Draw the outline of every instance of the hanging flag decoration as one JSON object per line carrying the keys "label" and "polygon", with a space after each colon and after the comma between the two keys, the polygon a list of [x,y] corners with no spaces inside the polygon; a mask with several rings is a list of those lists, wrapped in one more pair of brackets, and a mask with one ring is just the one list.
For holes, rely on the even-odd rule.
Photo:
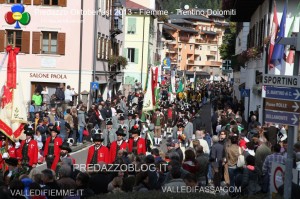
{"label": "hanging flag decoration", "polygon": [[148,71],[147,88],[146,93],[144,97],[143,106],[143,112],[148,111],[150,111],[154,109],[153,106],[152,89],[152,70],[148,70]]}
{"label": "hanging flag decoration", "polygon": [[270,36],[271,36],[270,40],[270,44],[268,58],[268,63],[269,69],[271,69],[275,66],[271,65],[271,60],[274,49],[275,41],[279,26],[277,15],[277,10],[275,0],[274,2],[273,18],[273,22],[272,23]]}

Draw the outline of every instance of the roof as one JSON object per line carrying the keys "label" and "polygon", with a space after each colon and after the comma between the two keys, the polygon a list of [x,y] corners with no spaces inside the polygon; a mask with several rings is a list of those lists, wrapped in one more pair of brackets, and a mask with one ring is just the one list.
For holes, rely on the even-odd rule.
{"label": "roof", "polygon": [[171,23],[176,24],[194,24],[194,23],[184,19],[171,19]]}
{"label": "roof", "polygon": [[212,22],[213,20],[201,15],[173,15],[175,14],[169,16],[171,20],[174,19],[179,19],[194,20],[206,22]]}
{"label": "roof", "polygon": [[137,9],[149,9],[141,5],[131,1],[130,0],[126,0],[126,8]]}
{"label": "roof", "polygon": [[197,33],[199,32],[193,29],[184,27],[174,24],[170,24],[168,25],[174,28],[179,29],[181,31],[193,33]]}
{"label": "roof", "polygon": [[201,33],[213,35],[217,35],[217,33],[212,31],[201,31]]}
{"label": "roof", "polygon": [[176,28],[169,26],[165,24],[163,24],[163,29],[168,30],[176,30]]}

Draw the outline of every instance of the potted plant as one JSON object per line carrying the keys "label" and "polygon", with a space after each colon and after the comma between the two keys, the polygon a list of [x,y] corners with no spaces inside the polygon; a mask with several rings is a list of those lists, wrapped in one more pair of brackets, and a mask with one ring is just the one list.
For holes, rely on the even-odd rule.
{"label": "potted plant", "polygon": [[126,58],[122,56],[118,56],[117,61],[122,67],[124,70],[125,68],[126,67],[128,63],[127,58]]}
{"label": "potted plant", "polygon": [[109,65],[117,64],[118,60],[116,56],[112,55],[114,56],[111,56],[108,60]]}

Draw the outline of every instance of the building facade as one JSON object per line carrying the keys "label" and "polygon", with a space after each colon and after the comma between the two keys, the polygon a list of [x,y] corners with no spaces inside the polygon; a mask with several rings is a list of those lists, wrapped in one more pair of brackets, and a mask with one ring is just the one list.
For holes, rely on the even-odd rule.
{"label": "building facade", "polygon": [[[9,45],[20,48],[21,50],[17,57],[18,77],[23,89],[25,102],[29,102],[36,88],[41,88],[47,86],[50,97],[54,92],[59,83],[70,85],[78,95],[83,91],[87,91],[91,97],[96,97],[98,93],[102,93],[105,100],[109,89],[108,81],[113,73],[113,85],[120,85],[122,81],[115,73],[119,68],[109,68],[108,63],[109,57],[114,54],[118,55],[123,41],[122,34],[116,34],[112,38],[113,29],[110,27],[115,25],[112,22],[114,18],[111,13],[113,2],[108,0],[104,1],[100,0],[91,1],[73,0],[61,0],[55,1],[37,0],[25,0],[21,1],[0,1],[0,7],[3,12],[2,23],[0,30],[0,56],[4,57],[5,53],[5,47]],[[29,23],[25,25],[20,24],[20,28],[16,28],[16,23],[12,24],[6,23],[4,19],[5,13],[9,12],[14,4],[20,2],[30,17]],[[89,84],[93,81],[100,82],[100,88],[95,92],[91,92]],[[2,77],[6,77],[6,72],[7,60],[6,60],[0,73]],[[2,85],[6,82],[5,78],[0,78],[0,84]],[[119,21],[118,29],[122,29],[122,20]]]}
{"label": "building facade", "polygon": [[222,43],[225,29],[230,25],[225,20],[223,16],[203,15],[171,15],[170,18],[169,23],[164,24],[164,33],[170,34],[169,38],[166,42],[166,53],[168,53],[173,66],[177,67],[178,70],[185,71],[202,71],[214,76],[221,76],[222,74],[221,68],[222,64],[222,61],[218,50]]}

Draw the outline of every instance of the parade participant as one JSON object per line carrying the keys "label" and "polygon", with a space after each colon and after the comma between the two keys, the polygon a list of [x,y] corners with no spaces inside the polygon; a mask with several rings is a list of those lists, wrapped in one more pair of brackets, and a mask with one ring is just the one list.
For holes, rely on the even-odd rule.
{"label": "parade participant", "polygon": [[124,115],[123,111],[122,111],[118,109],[117,111],[117,115],[116,116],[112,116],[112,120],[113,126],[111,126],[115,129],[118,129],[119,125],[119,118]]}
{"label": "parade participant", "polygon": [[87,167],[92,164],[97,164],[100,162],[104,162],[107,164],[111,163],[110,162],[110,158],[109,149],[105,146],[102,143],[104,139],[102,135],[100,134],[95,134],[93,138],[94,145],[89,147],[87,159],[86,163]]}
{"label": "parade participant", "polygon": [[152,123],[153,123],[155,127],[154,128],[154,145],[159,146],[161,141],[161,133],[162,129],[161,126],[164,126],[164,115],[162,114],[160,109],[156,109],[156,114],[153,115],[152,119]]}
{"label": "parade participant", "polygon": [[38,145],[36,141],[33,138],[34,131],[32,127],[28,125],[29,126],[25,126],[25,131],[26,139],[21,142],[21,146],[20,149],[22,152],[21,163],[24,168],[26,168],[27,171],[32,170],[30,169],[35,168],[38,162]]}
{"label": "parade participant", "polygon": [[128,120],[125,120],[124,116],[121,116],[119,119],[119,128],[120,128],[124,130],[124,134],[127,136],[125,136],[125,140],[128,140],[129,136],[128,138],[129,135],[128,134],[128,128],[129,130],[128,124]]}
{"label": "parade participant", "polygon": [[70,149],[70,145],[69,143],[65,141],[66,142],[61,143],[63,144],[59,146],[60,150],[60,158],[56,168],[56,174],[58,174],[59,168],[60,170],[61,164],[63,159],[70,159],[70,162],[72,162],[72,164],[75,164],[75,159],[70,156],[70,154],[72,151],[71,147]]}
{"label": "parade participant", "polygon": [[126,142],[122,139],[127,135],[123,132],[125,131],[121,128],[120,127],[116,133],[117,136],[117,140],[112,142],[111,144],[110,151],[110,160],[112,164],[115,160],[117,156],[118,151],[120,150],[124,150],[128,151],[128,146],[127,142]]}
{"label": "parade participant", "polygon": [[128,144],[129,152],[131,152],[136,155],[142,154],[146,154],[146,144],[145,139],[139,137],[140,135],[140,133],[139,126],[135,125],[130,131],[131,131],[132,137],[129,141]]}
{"label": "parade participant", "polygon": [[106,124],[106,129],[103,130],[103,134],[102,134],[104,139],[103,144],[105,146],[109,148],[110,148],[110,146],[112,142],[117,140],[116,130],[117,132],[117,130],[112,128],[113,123],[110,121],[109,120]]}
{"label": "parade participant", "polygon": [[55,126],[50,130],[51,132],[51,136],[47,138],[45,146],[44,155],[44,156],[46,160],[47,168],[50,169],[50,168],[54,171],[55,171],[57,163],[58,163],[60,156],[60,150],[59,146],[63,143],[62,138],[61,138],[57,136],[60,132],[57,128],[57,126]]}
{"label": "parade participant", "polygon": [[141,131],[140,127],[141,129],[141,124],[140,117],[138,113],[135,113],[135,118],[134,125],[138,125],[138,127]]}
{"label": "parade participant", "polygon": [[128,116],[128,126],[130,130],[135,124],[135,119],[133,119],[134,116],[132,111],[129,111]]}

